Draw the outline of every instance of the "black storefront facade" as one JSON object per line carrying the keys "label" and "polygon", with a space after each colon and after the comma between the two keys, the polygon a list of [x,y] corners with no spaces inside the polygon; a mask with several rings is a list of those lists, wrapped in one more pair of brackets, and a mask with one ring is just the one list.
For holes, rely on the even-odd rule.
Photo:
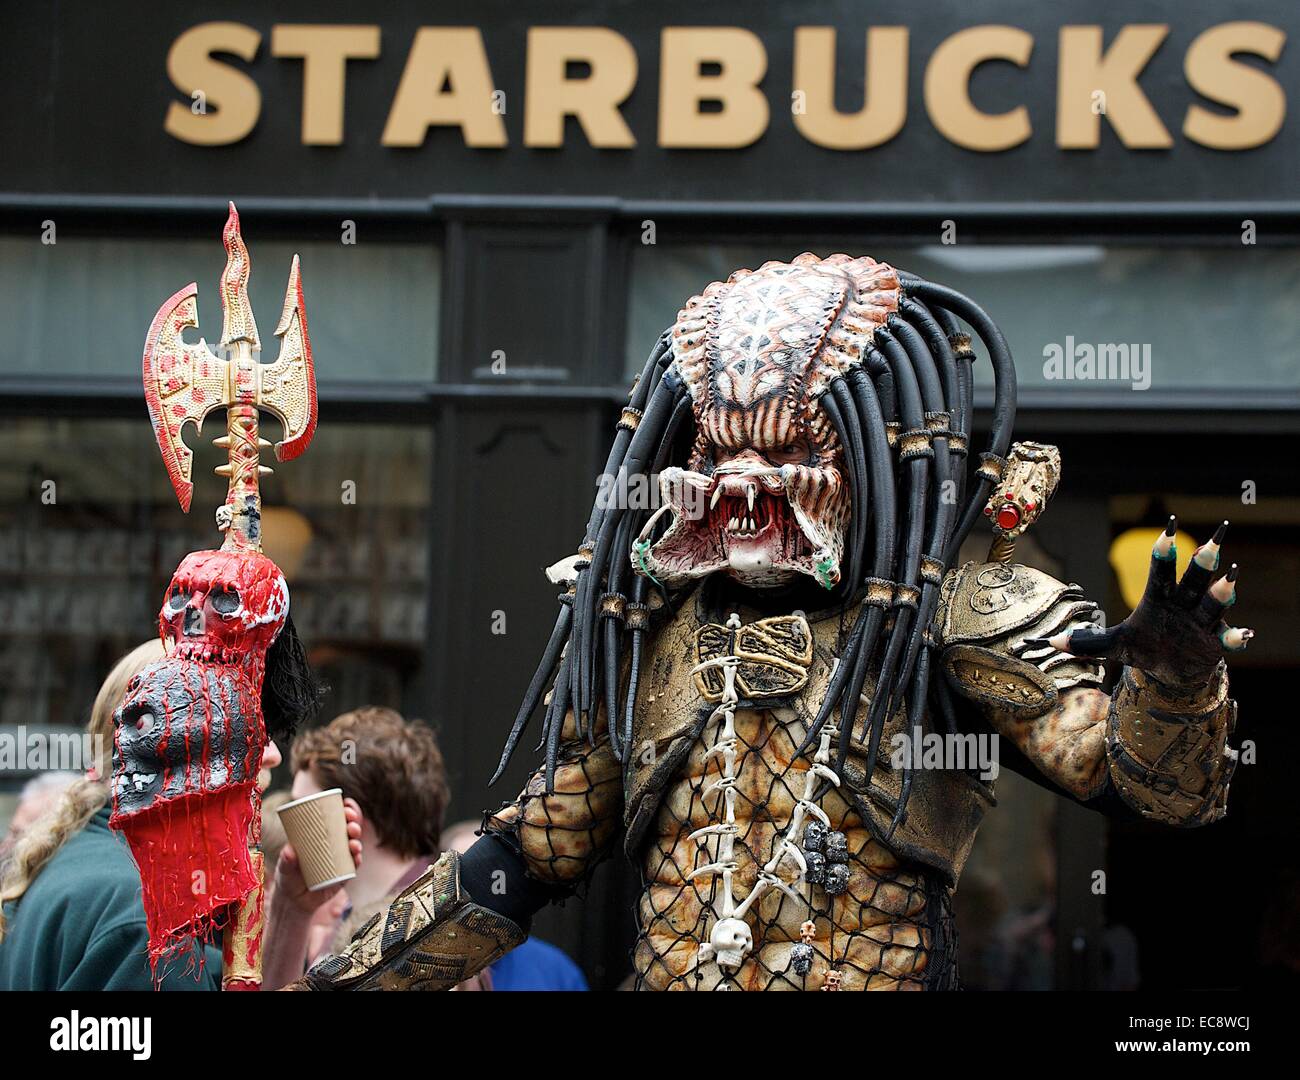
{"label": "black storefront facade", "polygon": [[[197,278],[201,330],[212,340],[226,199],[237,200],[252,258],[258,319],[275,320],[290,251],[300,251],[321,396],[318,444],[267,482],[267,506],[279,509],[297,620],[333,687],[332,710],[378,701],[435,722],[453,773],[455,819],[496,804],[484,785],[554,611],[542,568],[574,549],[631,371],[686,298],[729,270],[807,251],[869,254],[970,292],[1007,331],[1022,379],[1017,435],[1062,447],[1063,490],[1034,533],[1046,563],[1124,617],[1121,537],[1172,511],[1195,536],[1227,515],[1258,645],[1235,669],[1242,735],[1259,749],[1238,776],[1233,819],[1196,835],[1112,826],[1010,776],[963,885],[965,962],[977,975],[1010,924],[1054,928],[1021,985],[1240,985],[1282,963],[1262,942],[1294,902],[1294,832],[1281,797],[1292,735],[1271,724],[1297,661],[1300,490],[1293,444],[1300,421],[1300,138],[1286,116],[1300,20],[1282,4],[1162,3],[1108,15],[1081,3],[1041,9],[932,3],[902,15],[874,5],[762,3],[704,21],[688,4],[551,6],[542,14],[499,3],[403,5],[380,19],[348,3],[130,7],[16,15],[2,78],[7,109],[0,202],[7,339],[0,349],[1,444],[13,466],[3,489],[3,728],[78,725],[111,659],[150,632],[150,617],[178,555],[209,539],[218,488],[198,436],[194,520],[180,518],[153,447],[138,382],[138,348],[158,303]],[[623,977],[635,883],[620,862],[599,873],[590,903],[569,903],[538,926],[580,960],[597,986]],[[1239,922],[1235,954],[1198,961],[1181,948],[1205,917],[1192,895]],[[130,53],[101,54],[95,43],[126,27]],[[1082,359],[1104,347],[1123,363],[1100,375]],[[501,799],[523,779],[523,760],[502,780]]]}

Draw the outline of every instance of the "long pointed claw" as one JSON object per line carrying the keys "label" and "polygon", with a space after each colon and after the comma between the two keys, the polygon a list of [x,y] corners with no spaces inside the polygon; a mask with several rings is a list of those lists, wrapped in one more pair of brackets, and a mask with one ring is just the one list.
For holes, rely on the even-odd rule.
{"label": "long pointed claw", "polygon": [[814,803],[801,800],[801,805],[805,806],[805,811],[810,815],[818,819],[823,824],[829,827],[831,823],[829,817],[821,807]]}
{"label": "long pointed claw", "polygon": [[1211,539],[1204,545],[1198,548],[1193,560],[1204,569],[1213,571],[1217,569],[1221,544],[1229,523],[1225,520],[1218,528]]}
{"label": "long pointed claw", "polygon": [[798,866],[801,875],[807,874],[807,863],[806,858],[800,848],[795,844],[788,840],[784,840],[781,845],[779,861],[788,856],[793,859]]}
{"label": "long pointed claw", "polygon": [[1239,651],[1245,649],[1250,640],[1255,636],[1255,632],[1247,628],[1225,627],[1220,634],[1220,639],[1226,650],[1233,651]]}
{"label": "long pointed claw", "polygon": [[1213,599],[1221,605],[1229,606],[1236,601],[1236,583],[1239,571],[1238,565],[1234,563],[1225,576],[1217,580],[1209,589],[1209,593]]}
{"label": "long pointed claw", "polygon": [[841,781],[838,775],[832,770],[826,766],[819,763],[814,763],[811,767],[811,771],[815,774],[830,782],[837,787],[841,786]]}
{"label": "long pointed claw", "polygon": [[1171,515],[1164,530],[1156,540],[1153,550],[1153,556],[1160,559],[1169,559],[1175,552],[1175,538],[1177,530],[1177,518]]}
{"label": "long pointed claw", "polygon": [[[1219,561],[1220,551],[1219,542],[1213,537],[1208,542],[1197,549],[1178,584],[1174,599],[1178,606],[1185,608],[1195,607],[1204,597],[1210,585]],[[1215,532],[1215,537],[1221,540],[1226,523]]]}
{"label": "long pointed claw", "polygon": [[1154,600],[1162,601],[1173,592],[1177,583],[1177,549],[1176,545],[1177,519],[1171,515],[1164,530],[1158,536],[1154,544],[1146,589],[1146,594]]}
{"label": "long pointed claw", "polygon": [[688,881],[698,876],[706,874],[717,874],[727,870],[735,870],[737,865],[735,862],[726,862],[720,861],[705,864],[695,868],[685,875],[685,879]]}
{"label": "long pointed claw", "polygon": [[1108,628],[1082,628],[1062,632],[1048,639],[1048,643],[1060,651],[1083,657],[1106,657],[1118,639],[1117,626]]}

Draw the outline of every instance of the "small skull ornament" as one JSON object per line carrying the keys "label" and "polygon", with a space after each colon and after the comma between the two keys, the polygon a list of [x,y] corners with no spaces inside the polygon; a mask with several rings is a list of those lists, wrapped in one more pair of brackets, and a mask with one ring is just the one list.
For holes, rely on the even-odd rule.
{"label": "small skull ornament", "polygon": [[753,942],[751,929],[745,919],[725,918],[718,921],[712,928],[709,944],[712,948],[712,953],[719,967],[728,972],[734,972],[739,969],[746,955],[752,950]]}
{"label": "small skull ornament", "polygon": [[179,565],[169,585],[158,617],[161,636],[175,645],[175,655],[187,659],[231,664],[260,659],[280,634],[288,614],[289,596],[285,578],[273,561],[261,554],[248,552],[202,551],[189,554]]}
{"label": "small skull ornament", "polygon": [[849,879],[849,873],[847,865],[840,863],[827,865],[824,886],[825,891],[830,895],[834,896],[842,894],[847,890]]}
{"label": "small skull ornament", "polygon": [[807,824],[804,831],[803,846],[805,853],[812,852],[823,852],[828,829],[826,825],[819,821],[812,821]]}
{"label": "small skull ornament", "polygon": [[791,966],[796,975],[803,977],[807,976],[811,970],[814,955],[814,951],[811,945],[802,942],[794,945],[791,951]]}
{"label": "small skull ornament", "polygon": [[826,834],[824,852],[828,863],[846,863],[848,858],[848,844],[846,835],[841,831],[833,831]]}
{"label": "small skull ornament", "polygon": [[820,884],[825,880],[826,864],[825,856],[819,852],[811,851],[805,854],[806,865],[805,880],[812,884]]}

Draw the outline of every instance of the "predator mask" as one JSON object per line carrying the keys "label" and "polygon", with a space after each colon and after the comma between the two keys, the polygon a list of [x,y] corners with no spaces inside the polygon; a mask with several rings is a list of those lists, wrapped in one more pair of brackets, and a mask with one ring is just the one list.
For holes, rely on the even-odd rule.
{"label": "predator mask", "polygon": [[819,399],[832,379],[860,360],[873,332],[898,306],[897,272],[871,259],[803,254],[789,263],[770,262],[756,271],[739,271],[690,300],[679,314],[672,336],[677,368],[691,395],[696,435],[686,468],[670,467],[660,472],[661,505],[674,516],[664,535],[646,550],[632,553],[637,570],[671,587],[722,571],[750,587],[773,587],[805,574],[830,590],[839,583],[851,499],[844,466],[844,449]]}

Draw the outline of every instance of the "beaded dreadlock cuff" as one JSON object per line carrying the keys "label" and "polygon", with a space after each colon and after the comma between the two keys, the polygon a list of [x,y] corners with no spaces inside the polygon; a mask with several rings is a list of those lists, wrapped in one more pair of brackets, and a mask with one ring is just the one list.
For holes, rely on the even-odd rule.
{"label": "beaded dreadlock cuff", "polygon": [[976,471],[976,475],[995,484],[1002,479],[1007,462],[1006,458],[987,451],[979,456],[980,463]]}
{"label": "beaded dreadlock cuff", "polygon": [[951,420],[950,413],[943,411],[925,412],[924,416],[926,427],[932,438],[937,437],[949,438],[951,434],[949,426]]}
{"label": "beaded dreadlock cuff", "polygon": [[891,606],[893,599],[895,587],[895,583],[887,579],[875,578],[867,578],[865,582],[866,590],[862,602],[867,605],[885,609]]}
{"label": "beaded dreadlock cuff", "polygon": [[898,455],[900,463],[919,457],[933,457],[934,452],[931,443],[931,433],[925,429],[916,429],[903,432],[898,436]]}
{"label": "beaded dreadlock cuff", "polygon": [[625,626],[630,631],[643,631],[649,627],[650,608],[642,603],[628,602],[625,607]]}
{"label": "beaded dreadlock cuff", "polygon": [[899,584],[895,586],[891,604],[895,608],[906,608],[914,610],[918,609],[921,592],[919,588],[909,585]]}

